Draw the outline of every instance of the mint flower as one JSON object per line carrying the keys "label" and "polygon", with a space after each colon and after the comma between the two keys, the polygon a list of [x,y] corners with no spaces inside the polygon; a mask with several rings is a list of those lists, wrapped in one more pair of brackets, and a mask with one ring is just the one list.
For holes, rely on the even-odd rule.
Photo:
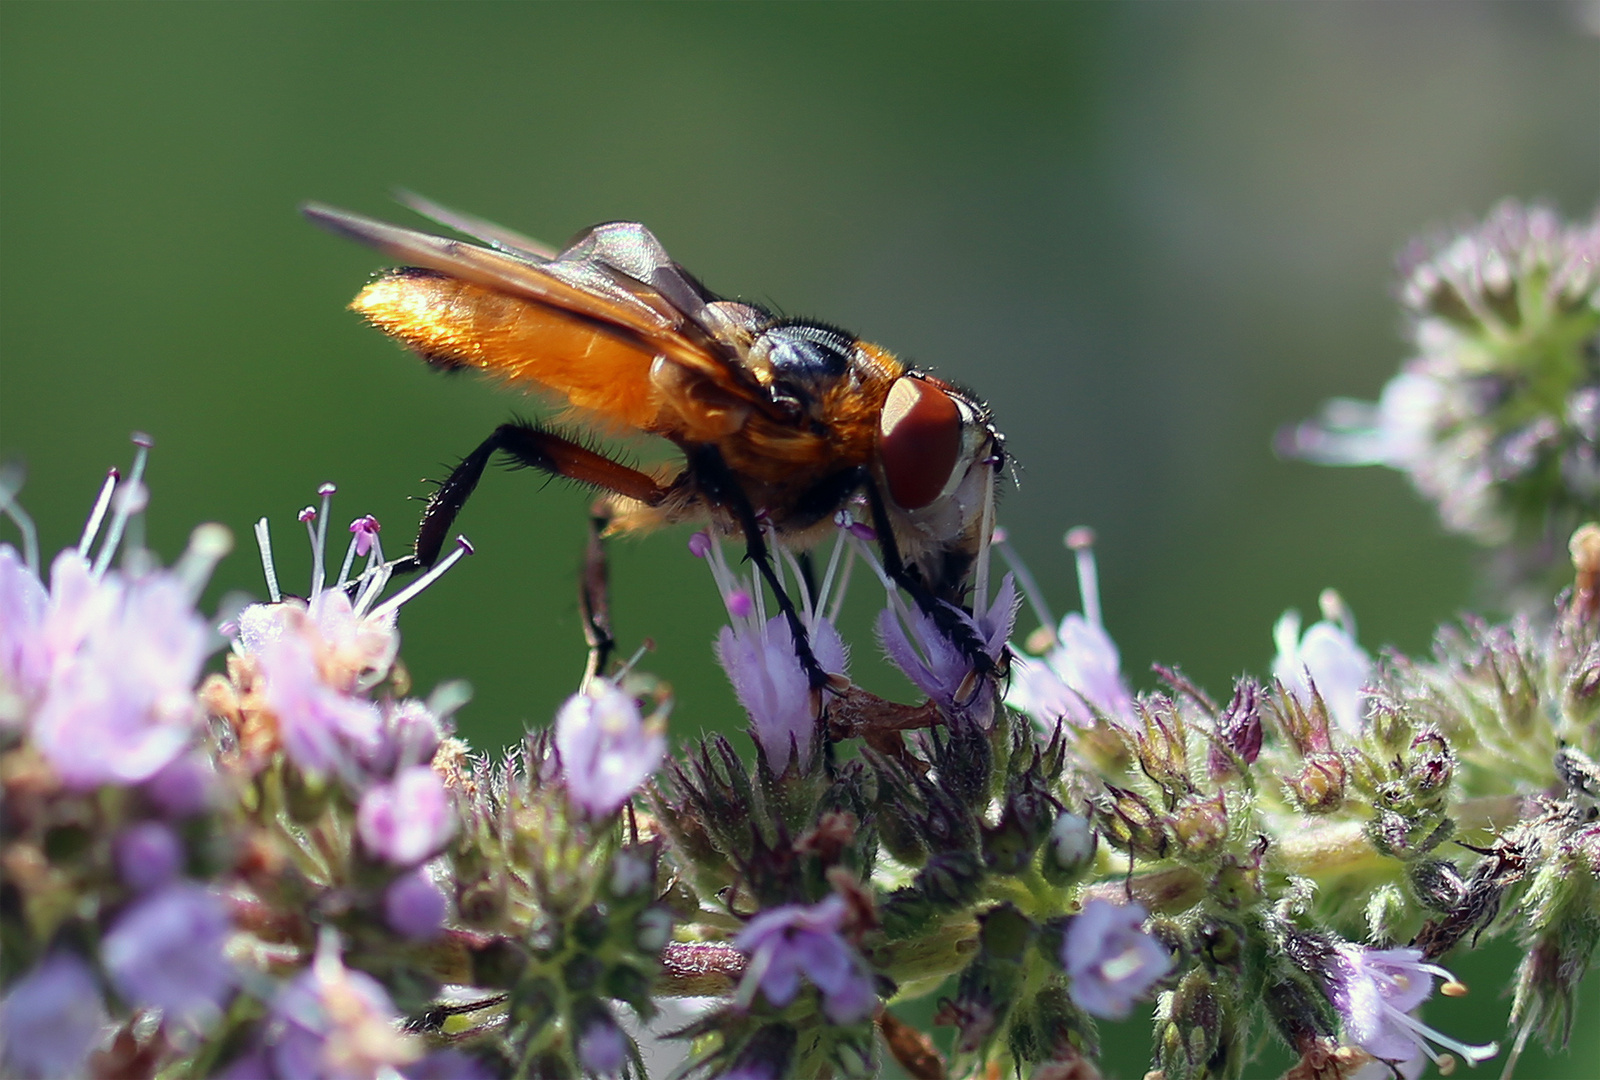
{"label": "mint flower", "polygon": [[[992,721],[992,698],[976,675],[971,658],[946,637],[928,614],[907,604],[895,589],[889,589],[889,601],[876,620],[878,639],[888,657],[916,687],[947,712],[979,710],[974,717],[985,727]],[[971,615],[947,604],[951,617],[966,625],[996,669],[1001,669],[1020,600],[1013,575],[1006,574],[991,603],[980,601]]]}
{"label": "mint flower", "polygon": [[[705,533],[697,533],[691,541],[691,552],[707,560],[731,622],[719,632],[714,651],[751,723],[751,732],[775,773],[783,774],[792,761],[803,763],[811,759],[822,704],[797,656],[792,628],[781,613],[768,618],[760,585],[732,573],[718,542]],[[837,602],[831,615],[824,614],[836,579],[841,599],[847,573],[837,574],[841,548],[837,545],[815,606],[803,585],[789,592],[802,603],[801,621],[806,627],[814,656],[824,672],[843,678],[848,671],[849,654],[834,625]],[[774,545],[780,560],[793,561],[793,555]],[[793,566],[795,582],[802,581],[798,568]]]}
{"label": "mint flower", "polygon": [[1328,403],[1319,419],[1301,424],[1281,437],[1283,452],[1322,464],[1387,466],[1405,472],[1422,495],[1437,504],[1445,527],[1487,543],[1543,537],[1550,526],[1569,530],[1577,515],[1600,511],[1600,379],[1587,353],[1600,330],[1600,216],[1579,224],[1564,224],[1551,209],[1508,202],[1496,207],[1480,225],[1451,236],[1415,242],[1402,258],[1401,300],[1409,318],[1412,355],[1375,404],[1341,399]]}
{"label": "mint flower", "polygon": [[1358,737],[1364,726],[1364,690],[1373,673],[1372,659],[1355,643],[1354,622],[1340,597],[1332,590],[1325,590],[1321,598],[1324,619],[1313,624],[1301,635],[1299,612],[1286,611],[1274,627],[1273,636],[1277,651],[1273,664],[1273,675],[1305,707],[1311,704],[1313,686],[1338,727],[1350,738]]}
{"label": "mint flower", "polygon": [[219,1017],[239,977],[223,951],[233,927],[224,900],[198,883],[174,883],[144,897],[118,918],[101,943],[101,955],[114,987],[125,1001],[141,1007],[160,1009],[171,1021],[191,1025],[208,1024]]}
{"label": "mint flower", "polygon": [[[400,1030],[394,1004],[381,984],[367,974],[344,967],[333,934],[325,930],[311,966],[282,989],[273,1001],[266,1031],[265,1061],[269,1066],[271,1080],[344,1080],[349,1077],[375,1076],[416,1061],[422,1056],[419,1039]],[[239,1076],[262,1076],[248,1069]]]}
{"label": "mint flower", "polygon": [[82,1074],[87,1057],[106,1034],[108,1018],[99,986],[88,964],[71,952],[60,950],[50,953],[29,972],[12,984],[0,1007],[0,1060],[8,1075],[45,1079]]}
{"label": "mint flower", "polygon": [[836,1024],[853,1024],[869,1016],[878,1002],[869,972],[855,951],[844,940],[840,932],[847,910],[846,901],[835,893],[816,905],[785,905],[764,911],[751,920],[734,940],[735,947],[751,958],[739,992],[742,1000],[750,1000],[758,987],[772,1005],[782,1009],[796,997],[802,973],[815,985],[822,996],[823,1012]]}
{"label": "mint flower", "polygon": [[397,866],[411,867],[439,852],[454,834],[457,825],[453,800],[442,779],[429,765],[415,765],[401,770],[391,781],[373,786],[362,795],[357,812],[357,828],[364,846],[373,854]]}
{"label": "mint flower", "polygon": [[[212,569],[232,544],[220,525],[197,528],[181,563],[172,571],[149,567],[149,560],[131,560],[128,570],[109,570],[130,518],[142,510],[147,496],[140,482],[149,447],[147,437],[135,436],[137,451],[130,478],[119,484],[115,471],[108,478],[77,547],[60,552],[52,564],[48,592],[31,564],[8,546],[0,546],[0,728],[25,725],[30,738],[68,787],[82,791],[108,784],[125,786],[144,782],[180,755],[198,734],[200,715],[193,696],[203,662],[213,649],[212,633],[192,607]],[[107,531],[98,553],[92,553],[103,523]]]}
{"label": "mint flower", "polygon": [[[1061,620],[1042,659],[1035,659],[1018,650],[1013,661],[1011,683],[1005,699],[1008,705],[1030,716],[1036,723],[1049,728],[1064,719],[1079,726],[1091,725],[1098,716],[1123,725],[1135,722],[1134,698],[1121,673],[1118,648],[1102,625],[1092,531],[1081,526],[1067,533],[1067,545],[1075,554],[1083,613],[1070,613]],[[1050,622],[1048,611],[1041,598],[1030,596],[1046,627]],[[1021,563],[1002,542],[1001,549],[1022,573]]]}
{"label": "mint flower", "polygon": [[633,698],[608,680],[595,680],[583,691],[570,697],[558,712],[554,725],[554,741],[560,764],[560,773],[569,801],[596,820],[615,813],[659,768],[666,754],[665,716],[658,714],[645,720]]}
{"label": "mint flower", "polygon": [[1089,900],[1080,914],[1068,923],[1061,950],[1062,963],[1071,980],[1070,991],[1073,1000],[1090,1015],[1119,1020],[1129,1014],[1135,1001],[1147,994],[1175,965],[1169,950],[1142,929],[1149,913],[1138,904],[1121,905],[1097,898]]}
{"label": "mint flower", "polygon": [[1435,976],[1454,982],[1448,971],[1436,965],[1424,962],[1421,950],[1412,948],[1374,949],[1343,943],[1335,948],[1326,977],[1331,1000],[1342,1021],[1347,1039],[1377,1059],[1401,1064],[1424,1054],[1438,1064],[1440,1057],[1430,1044],[1436,1043],[1460,1055],[1473,1065],[1494,1057],[1499,1052],[1497,1044],[1474,1046],[1446,1037],[1418,1020],[1413,1013],[1432,993]]}

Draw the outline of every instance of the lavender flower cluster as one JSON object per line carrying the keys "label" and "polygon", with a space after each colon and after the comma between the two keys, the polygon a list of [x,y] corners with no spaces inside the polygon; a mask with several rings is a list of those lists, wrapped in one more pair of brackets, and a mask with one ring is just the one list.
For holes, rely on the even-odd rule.
{"label": "lavender flower cluster", "polygon": [[[717,735],[668,751],[669,689],[630,662],[607,669],[598,654],[552,723],[496,758],[473,751],[452,730],[460,683],[416,697],[399,658],[398,611],[471,547],[394,595],[375,519],[356,518],[337,573],[329,556],[333,487],[301,513],[314,558],[304,599],[280,589],[266,519],[256,526],[268,599],[207,618],[195,606],[230,537],[204,525],[170,569],[137,544],[146,438],[130,472],[109,477],[80,540],[42,569],[32,528],[8,484],[0,497],[23,542],[0,546],[0,975],[0,1073],[21,1076],[300,1078],[640,1077],[670,1071],[690,1080],[869,1076],[893,1063],[909,1077],[1097,1077],[1098,1022],[1151,1012],[1153,1077],[1175,1080],[1248,1076],[1266,1038],[1289,1048],[1288,1080],[1379,1078],[1482,1063],[1501,1052],[1433,1029],[1420,1016],[1431,995],[1467,992],[1444,965],[1451,952],[1505,933],[1523,946],[1506,1037],[1507,1075],[1529,1038],[1564,1044],[1600,928],[1600,525],[1571,533],[1571,584],[1553,603],[1503,625],[1472,620],[1440,630],[1433,656],[1372,655],[1357,644],[1353,614],[1332,590],[1309,628],[1291,611],[1276,624],[1273,670],[1216,700],[1175,670],[1157,667],[1161,689],[1136,694],[1102,620],[1090,532],[1072,531],[1082,609],[1057,621],[999,531],[992,546],[1011,568],[997,581],[980,561],[968,607],[937,621],[904,598],[879,561],[860,506],[843,511],[819,576],[773,542],[827,685],[815,690],[796,655],[793,628],[709,532],[692,538],[729,615],[713,650],[750,722],[752,757]],[[1595,237],[1537,210],[1507,209],[1407,273],[1422,357],[1396,380],[1430,385],[1428,416],[1384,405],[1355,423],[1302,429],[1295,445],[1329,460],[1376,459],[1408,469],[1449,520],[1504,541],[1536,503],[1547,521],[1589,512],[1581,400],[1600,352]],[[876,645],[926,699],[902,705],[856,687],[838,618],[856,569],[884,587]],[[899,1005],[929,996],[938,1040],[904,1020]],[[988,662],[950,643],[938,623],[960,624]],[[1024,604],[1041,625],[1012,645]],[[694,1004],[664,1030],[668,1000]]]}

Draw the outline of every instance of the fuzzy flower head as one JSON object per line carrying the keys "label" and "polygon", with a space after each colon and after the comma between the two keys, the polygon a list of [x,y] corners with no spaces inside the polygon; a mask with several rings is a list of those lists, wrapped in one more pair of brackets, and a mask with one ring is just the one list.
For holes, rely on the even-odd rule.
{"label": "fuzzy flower head", "polygon": [[[947,712],[965,711],[986,728],[992,719],[993,696],[969,654],[946,636],[932,617],[919,608],[907,604],[893,584],[886,582],[888,602],[877,618],[876,631],[885,653],[915,686]],[[991,671],[1002,667],[1020,599],[1013,575],[1007,574],[990,602],[978,596],[972,614],[940,600],[950,620],[964,627],[989,660]]]}
{"label": "fuzzy flower head", "polygon": [[[115,472],[107,479],[78,546],[61,552],[52,563],[48,591],[40,580],[30,538],[27,556],[0,545],[0,727],[22,727],[68,787],[82,791],[105,784],[128,785],[147,780],[177,758],[196,736],[200,717],[193,694],[204,660],[214,648],[212,634],[193,606],[213,567],[232,545],[227,531],[218,525],[197,528],[183,557],[172,570],[157,569],[146,551],[130,550],[120,571],[109,567],[131,519],[148,499],[140,481],[149,441],[141,437],[131,477],[119,483]],[[5,511],[20,521],[25,520],[7,496]],[[97,554],[93,549],[103,523],[107,531]]]}
{"label": "fuzzy flower head", "polygon": [[1600,508],[1600,377],[1586,355],[1600,332],[1600,216],[1569,226],[1548,208],[1506,202],[1478,226],[1451,236],[1416,242],[1402,257],[1400,293],[1415,353],[1374,404],[1342,399],[1328,403],[1321,417],[1284,434],[1283,452],[1324,464],[1378,464],[1405,471],[1421,494],[1437,504],[1446,527],[1488,543],[1543,534],[1551,507],[1565,518]]}
{"label": "fuzzy flower head", "polygon": [[759,988],[771,1004],[782,1009],[796,997],[802,973],[816,986],[822,997],[823,1011],[835,1024],[854,1024],[870,1015],[878,1000],[870,974],[859,956],[840,934],[847,911],[847,902],[836,894],[815,905],[785,905],[763,912],[750,921],[735,939],[734,946],[751,958],[738,994],[747,1004]]}
{"label": "fuzzy flower head", "polygon": [[[1012,678],[1005,702],[1048,728],[1063,719],[1080,726],[1090,726],[1098,716],[1122,725],[1133,725],[1135,718],[1134,698],[1121,672],[1119,651],[1102,624],[1092,532],[1082,526],[1067,533],[1066,543],[1075,553],[1083,613],[1069,613],[1060,622],[1043,657],[1036,659],[1018,651],[1012,667]],[[1053,624],[1048,611],[1028,575],[1028,595],[1045,627]],[[1004,543],[1001,549],[1019,570],[1021,563]]]}
{"label": "fuzzy flower head", "polygon": [[1175,965],[1167,948],[1142,929],[1148,913],[1138,904],[1120,905],[1099,898],[1090,900],[1079,915],[1072,919],[1063,938],[1061,960],[1071,980],[1070,991],[1073,1000],[1089,1014],[1108,1019],[1122,1019],[1130,1013],[1134,1002],[1147,994]]}
{"label": "fuzzy flower head", "polygon": [[[218,690],[209,704],[241,725],[240,743],[259,761],[279,747],[300,770],[317,776],[335,775],[354,788],[365,787],[369,776],[384,776],[423,760],[444,734],[441,717],[426,715],[426,707],[410,701],[377,705],[364,695],[389,675],[400,643],[396,623],[398,609],[472,549],[463,541],[428,573],[387,600],[379,601],[394,566],[383,561],[374,518],[358,518],[337,577],[329,585],[325,558],[326,526],[334,487],[323,485],[321,510],[308,507],[299,514],[312,542],[313,572],[308,601],[281,595],[266,518],[255,526],[270,601],[245,607],[235,625],[234,657],[229,666],[237,694]],[[352,578],[351,570],[359,551],[367,553],[366,569]]]}
{"label": "fuzzy flower head", "polygon": [[560,773],[569,802],[596,820],[615,813],[657,770],[666,756],[665,709],[645,719],[633,697],[608,680],[596,679],[562,706],[554,723],[554,741],[560,764]]}
{"label": "fuzzy flower head", "polygon": [[12,984],[9,993],[0,1002],[0,1061],[9,1077],[44,1078],[81,1075],[88,1056],[106,1034],[109,1019],[99,987],[88,963],[69,951],[55,951],[45,957],[32,970]]}
{"label": "fuzzy flower head", "polygon": [[[783,773],[792,761],[803,765],[811,756],[823,701],[813,690],[797,654],[794,633],[783,613],[768,617],[760,584],[732,572],[718,542],[706,533],[698,533],[691,539],[691,552],[707,560],[729,616],[729,624],[720,631],[715,646],[716,655],[751,722],[752,734],[775,773]],[[843,679],[848,671],[849,654],[834,624],[848,574],[849,562],[840,573],[841,545],[836,546],[818,600],[813,604],[792,554],[778,547],[780,571],[787,563],[797,587],[786,591],[802,600],[801,621],[806,630],[812,652],[824,672]],[[831,610],[824,614],[837,580],[839,592]]]}
{"label": "fuzzy flower head", "polygon": [[1418,1020],[1414,1012],[1432,995],[1436,976],[1458,986],[1449,972],[1439,966],[1423,962],[1423,953],[1416,948],[1373,949],[1343,943],[1335,948],[1327,978],[1330,999],[1339,1015],[1348,1041],[1381,1061],[1404,1063],[1424,1055],[1438,1063],[1441,1059],[1432,1044],[1454,1051],[1474,1066],[1498,1054],[1497,1044],[1468,1045],[1444,1036]]}
{"label": "fuzzy flower head", "polygon": [[114,986],[125,1001],[144,1007],[161,1009],[170,1020],[191,1025],[206,1024],[218,1019],[239,977],[223,953],[232,927],[225,903],[218,895],[195,883],[178,882],[151,893],[120,915],[102,942],[101,955]]}
{"label": "fuzzy flower head", "polygon": [[347,1077],[393,1075],[394,1070],[422,1057],[420,1040],[399,1030],[396,1008],[381,984],[366,974],[346,968],[340,958],[335,935],[325,929],[312,965],[282,989],[274,999],[267,1027],[266,1055],[275,1077],[309,1080],[342,1080]]}
{"label": "fuzzy flower head", "polygon": [[1336,592],[1325,589],[1320,601],[1324,617],[1301,633],[1299,612],[1288,611],[1278,620],[1273,633],[1277,651],[1273,664],[1273,675],[1305,707],[1311,704],[1313,686],[1341,731],[1350,738],[1358,737],[1364,728],[1365,688],[1374,671],[1371,657],[1356,644],[1353,618]]}

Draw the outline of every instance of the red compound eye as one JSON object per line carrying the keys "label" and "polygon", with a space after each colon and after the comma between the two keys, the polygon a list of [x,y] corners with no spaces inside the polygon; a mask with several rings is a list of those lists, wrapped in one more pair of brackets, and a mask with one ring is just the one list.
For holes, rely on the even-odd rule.
{"label": "red compound eye", "polygon": [[921,509],[934,501],[943,491],[957,463],[961,446],[962,416],[954,400],[940,388],[918,378],[902,376],[890,388],[880,418],[880,458],[891,497],[899,507],[909,510]]}

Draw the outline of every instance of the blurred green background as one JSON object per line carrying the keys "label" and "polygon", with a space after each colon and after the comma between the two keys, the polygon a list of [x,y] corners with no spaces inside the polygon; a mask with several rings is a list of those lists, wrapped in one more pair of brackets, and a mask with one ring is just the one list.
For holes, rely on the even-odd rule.
{"label": "blurred green background", "polygon": [[[521,403],[471,379],[441,380],[341,309],[381,260],[302,223],[295,206],[311,198],[404,221],[387,192],[402,186],[557,242],[600,219],[641,219],[709,286],[843,324],[987,395],[1023,471],[1001,514],[1060,614],[1078,603],[1060,533],[1075,523],[1097,528],[1106,621],[1141,686],[1151,661],[1175,662],[1211,688],[1270,662],[1272,620],[1335,585],[1357,612],[1363,643],[1424,650],[1436,623],[1474,601],[1474,551],[1442,533],[1395,473],[1323,470],[1273,459],[1271,433],[1336,393],[1372,397],[1404,355],[1390,292],[1392,255],[1411,234],[1479,217],[1503,195],[1547,199],[1571,216],[1590,212],[1600,179],[1600,63],[1592,7],[1572,4],[1208,5],[956,5],[48,4],[0,4],[0,459],[27,463],[25,498],[50,552],[73,541],[105,467],[128,460],[131,429],[155,435],[149,539],[170,560],[198,520],[226,522],[240,541],[212,588],[262,590],[248,526],[269,514],[287,587],[302,589],[309,563],[294,515],[325,479],[339,483],[335,522],[374,512],[392,551],[407,544],[425,486]],[[547,719],[578,679],[583,657],[574,591],[587,495],[525,474],[493,474],[460,521],[479,553],[404,612],[405,656],[420,686],[466,676],[478,690],[461,721],[468,738],[492,747]],[[615,623],[626,647],[651,637],[659,648],[645,663],[677,687],[676,735],[737,723],[736,709],[709,652],[720,605],[680,533],[613,546]],[[1491,1038],[1504,1012],[1493,987],[1512,958],[1505,948],[1473,969],[1481,992],[1432,1015],[1462,1035]],[[878,661],[866,626],[880,595],[858,587],[849,628],[858,680],[890,694],[910,690]],[[1593,990],[1574,1058],[1526,1060],[1523,1077],[1583,1075],[1600,1055]],[[1143,1073],[1137,1055],[1114,1058],[1123,1076]]]}

